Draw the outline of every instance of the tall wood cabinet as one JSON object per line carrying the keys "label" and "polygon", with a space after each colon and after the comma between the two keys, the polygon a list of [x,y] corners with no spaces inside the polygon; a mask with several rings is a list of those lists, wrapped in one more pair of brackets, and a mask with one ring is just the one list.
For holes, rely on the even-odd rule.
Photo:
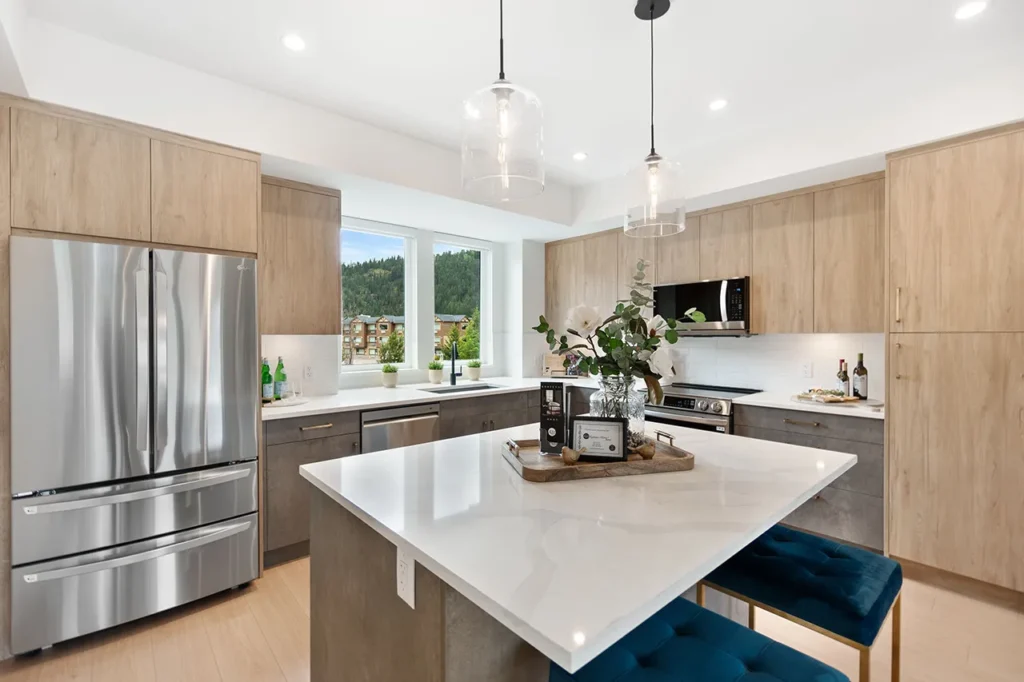
{"label": "tall wood cabinet", "polygon": [[656,240],[655,255],[657,284],[671,284],[693,282],[700,280],[700,218],[695,216],[686,217],[686,229],[680,234]]}
{"label": "tall wood cabinet", "polygon": [[699,262],[700,279],[723,279],[747,276],[751,274],[751,209],[748,205],[700,215],[699,230],[700,253]]}
{"label": "tall wood cabinet", "polygon": [[751,284],[751,330],[758,334],[779,333],[813,333],[814,287],[814,202],[812,194],[808,193],[755,204],[752,211],[753,231],[753,262]]}
{"label": "tall wood cabinet", "polygon": [[1018,591],[1024,591],[1024,407],[1024,270],[1024,126],[1019,125],[892,155],[888,162],[889,281],[887,290],[888,344],[887,383],[889,550],[895,556]]}
{"label": "tall wood cabinet", "polygon": [[616,231],[610,231],[580,239],[546,244],[545,257],[545,315],[551,325],[559,332],[564,331],[567,314],[574,307],[585,304],[604,312],[612,309],[619,297],[618,277],[619,259],[618,252],[618,235]]}
{"label": "tall wood cabinet", "polygon": [[304,334],[337,335],[342,333],[341,309],[342,305],[340,241],[341,218],[340,191],[312,186],[264,176],[262,190],[262,222],[260,238],[260,310],[261,332],[265,334]]}

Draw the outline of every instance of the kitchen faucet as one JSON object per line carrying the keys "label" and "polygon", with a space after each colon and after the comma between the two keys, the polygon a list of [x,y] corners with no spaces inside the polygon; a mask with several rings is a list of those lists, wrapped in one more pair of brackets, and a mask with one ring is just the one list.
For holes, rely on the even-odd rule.
{"label": "kitchen faucet", "polygon": [[457,377],[462,377],[462,370],[456,373],[455,368],[455,364],[458,357],[458,352],[457,341],[453,340],[451,346],[451,361],[450,384],[451,386],[455,386]]}

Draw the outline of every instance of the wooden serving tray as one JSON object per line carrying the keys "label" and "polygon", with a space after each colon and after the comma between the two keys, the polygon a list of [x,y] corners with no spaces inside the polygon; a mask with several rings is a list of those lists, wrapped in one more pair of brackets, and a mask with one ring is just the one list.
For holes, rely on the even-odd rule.
{"label": "wooden serving tray", "polygon": [[560,456],[543,454],[539,450],[539,445],[522,444],[517,453],[506,444],[502,448],[502,456],[524,480],[538,483],[648,474],[684,471],[694,469],[694,455],[661,441],[655,441],[655,456],[648,460],[640,459],[625,461],[603,462],[580,462],[570,465],[565,464]]}

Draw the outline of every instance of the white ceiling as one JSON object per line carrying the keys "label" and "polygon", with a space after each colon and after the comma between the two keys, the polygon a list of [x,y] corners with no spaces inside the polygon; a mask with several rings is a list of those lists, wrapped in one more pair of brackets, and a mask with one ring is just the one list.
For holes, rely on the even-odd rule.
{"label": "white ceiling", "polygon": [[[1024,63],[1024,0],[991,0],[989,10],[966,23],[953,19],[958,0],[676,0],[669,14],[657,22],[659,150],[697,171],[721,149],[754,139],[771,140],[783,131],[828,127],[831,118],[842,119],[898,98],[933,100],[937,89],[955,93],[958,85],[989,64],[1002,64],[1008,76],[1007,88],[1021,88],[1021,66],[1005,69],[1008,59]],[[174,0],[33,0],[25,4],[35,17],[129,48],[451,148],[459,146],[461,98],[496,78],[497,0]],[[545,143],[549,174],[577,185],[620,176],[647,153],[647,25],[633,17],[633,0],[508,0],[506,4],[506,76],[538,93],[546,109]],[[293,30],[306,38],[307,51],[295,54],[281,47],[281,36]],[[730,100],[725,111],[710,113],[707,103],[718,96]],[[590,153],[584,164],[570,159],[576,150]]]}

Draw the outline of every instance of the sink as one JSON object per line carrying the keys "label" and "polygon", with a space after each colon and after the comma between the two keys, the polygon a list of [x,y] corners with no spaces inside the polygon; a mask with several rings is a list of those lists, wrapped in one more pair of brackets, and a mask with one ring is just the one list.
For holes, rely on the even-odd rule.
{"label": "sink", "polygon": [[503,388],[502,386],[487,384],[466,384],[468,385],[444,386],[435,388],[419,389],[423,391],[436,394],[444,394],[466,392],[477,391],[491,389]]}

